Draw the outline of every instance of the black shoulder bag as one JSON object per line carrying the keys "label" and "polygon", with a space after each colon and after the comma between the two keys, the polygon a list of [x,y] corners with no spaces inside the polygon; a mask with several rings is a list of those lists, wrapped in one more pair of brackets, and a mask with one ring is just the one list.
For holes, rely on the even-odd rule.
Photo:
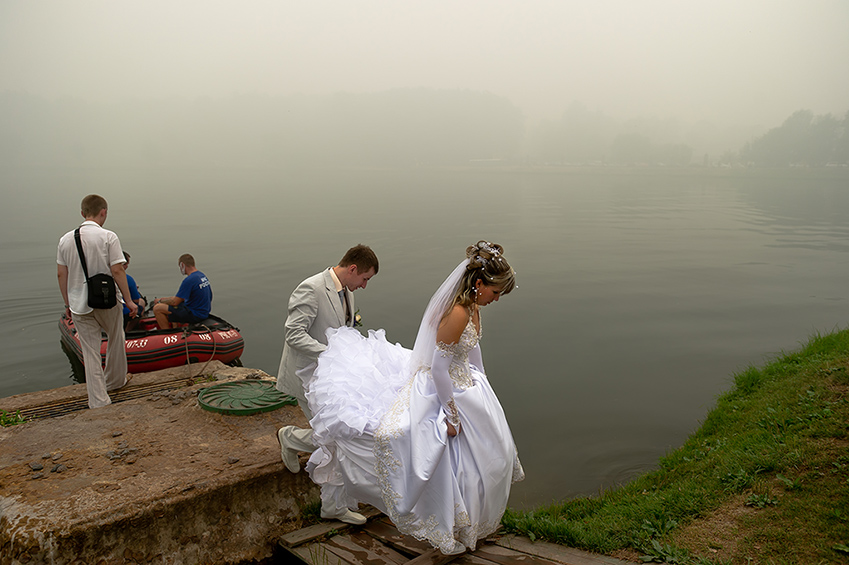
{"label": "black shoulder bag", "polygon": [[93,277],[89,277],[87,269],[87,265],[81,242],[80,228],[75,229],[75,239],[80,258],[83,271],[87,282],[88,294],[88,305],[93,308],[100,309],[109,309],[113,307],[117,304],[117,294],[115,281],[112,276],[105,274],[97,274]]}

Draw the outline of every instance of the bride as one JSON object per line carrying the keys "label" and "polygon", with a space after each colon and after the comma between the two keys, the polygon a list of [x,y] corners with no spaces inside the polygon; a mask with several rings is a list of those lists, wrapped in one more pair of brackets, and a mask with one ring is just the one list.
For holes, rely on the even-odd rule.
{"label": "bride", "polygon": [[516,275],[504,258],[502,246],[482,241],[466,249],[466,256],[434,294],[425,312],[412,352],[386,340],[384,330],[370,330],[367,337],[348,327],[327,330],[329,348],[320,355],[315,373],[305,386],[316,447],[306,467],[312,479],[321,486],[322,506],[356,510],[358,502],[370,504],[387,514],[400,532],[428,542],[445,554],[461,553],[497,529],[508,500],[511,484],[525,478],[504,412],[484,372],[479,341],[481,337],[481,309],[513,290]]}

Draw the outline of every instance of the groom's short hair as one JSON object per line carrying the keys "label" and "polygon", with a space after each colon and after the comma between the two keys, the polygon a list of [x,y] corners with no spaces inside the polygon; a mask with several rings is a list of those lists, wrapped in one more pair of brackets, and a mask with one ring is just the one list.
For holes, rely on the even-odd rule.
{"label": "groom's short hair", "polygon": [[356,265],[358,272],[365,273],[373,268],[376,275],[379,270],[379,262],[377,256],[371,248],[365,245],[359,244],[348,250],[339,262],[339,267],[347,267],[351,265]]}

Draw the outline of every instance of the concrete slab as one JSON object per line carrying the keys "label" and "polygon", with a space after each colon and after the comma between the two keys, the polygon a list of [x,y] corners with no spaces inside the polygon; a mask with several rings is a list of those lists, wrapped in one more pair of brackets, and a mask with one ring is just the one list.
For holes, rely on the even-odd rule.
{"label": "concrete slab", "polygon": [[122,390],[112,394],[114,404],[97,410],[79,409],[53,416],[86,399],[85,384],[0,399],[0,411],[49,414],[24,424],[0,429],[0,564],[35,563],[236,563],[269,558],[280,536],[301,526],[300,508],[319,499],[319,492],[306,473],[290,474],[281,463],[275,432],[281,425],[308,425],[299,407],[287,406],[270,412],[247,416],[224,415],[203,410],[197,402],[197,391],[218,381],[272,377],[255,369],[231,368],[214,361],[203,368],[201,364],[138,375]]}

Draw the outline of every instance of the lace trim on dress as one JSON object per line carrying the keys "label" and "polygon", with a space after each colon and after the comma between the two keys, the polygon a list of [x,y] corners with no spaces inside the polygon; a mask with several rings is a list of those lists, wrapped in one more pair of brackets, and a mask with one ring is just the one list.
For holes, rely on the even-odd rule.
{"label": "lace trim on dress", "polygon": [[447,412],[446,417],[450,424],[456,428],[458,428],[460,425],[459,411],[453,398],[447,402]]}
{"label": "lace trim on dress", "polygon": [[455,387],[460,390],[466,390],[474,385],[468,359],[468,353],[479,343],[482,333],[478,333],[475,327],[471,317],[468,322],[456,344],[447,344],[443,342],[436,342],[436,348],[445,356],[452,356],[452,361],[449,367],[449,374]]}
{"label": "lace trim on dress", "polygon": [[391,447],[391,440],[404,436],[404,431],[401,425],[401,415],[409,405],[414,378],[412,376],[400,391],[395,401],[384,416],[374,435],[375,469],[383,500],[392,521],[397,524],[396,519],[398,515],[395,509],[402,496],[391,487],[390,474],[402,467],[402,462],[395,456]]}
{"label": "lace trim on dress", "polygon": [[524,480],[525,474],[522,466],[518,456],[518,451],[514,444],[514,458],[512,478],[512,483],[515,483]]}

